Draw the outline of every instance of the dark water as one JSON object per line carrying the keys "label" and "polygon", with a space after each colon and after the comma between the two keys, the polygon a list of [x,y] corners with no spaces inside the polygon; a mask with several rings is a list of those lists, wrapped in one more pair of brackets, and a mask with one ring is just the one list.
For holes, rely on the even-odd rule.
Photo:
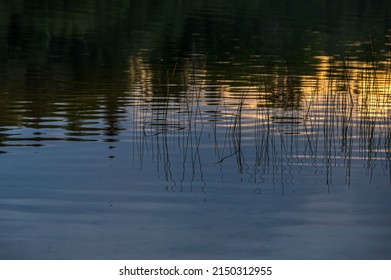
{"label": "dark water", "polygon": [[391,44],[391,5],[388,1],[146,1],[0,1],[0,259],[389,259],[391,255]]}

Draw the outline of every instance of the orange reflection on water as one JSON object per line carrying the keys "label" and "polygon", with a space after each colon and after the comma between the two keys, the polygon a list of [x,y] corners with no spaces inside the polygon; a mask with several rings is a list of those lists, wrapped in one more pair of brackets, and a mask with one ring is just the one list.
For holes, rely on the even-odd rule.
{"label": "orange reflection on water", "polygon": [[354,112],[357,114],[364,114],[369,117],[380,117],[388,113],[390,109],[391,77],[389,69],[389,65],[376,65],[372,63],[351,60],[347,61],[337,60],[333,57],[325,56],[319,56],[318,72],[316,76],[307,77],[303,77],[303,84],[313,86],[303,87],[304,99],[307,102],[313,102],[314,98],[319,98],[319,95],[322,100],[327,100],[336,106],[351,107],[355,108]]}

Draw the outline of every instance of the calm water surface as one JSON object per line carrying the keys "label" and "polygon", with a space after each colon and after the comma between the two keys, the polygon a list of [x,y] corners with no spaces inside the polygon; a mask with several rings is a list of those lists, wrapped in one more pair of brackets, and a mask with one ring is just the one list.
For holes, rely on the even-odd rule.
{"label": "calm water surface", "polygon": [[275,1],[248,1],[244,4],[236,1],[114,1],[95,1],[71,1],[67,4],[37,1],[0,2],[0,259],[389,259],[391,254],[391,68],[390,44],[391,36],[391,7],[388,1]]}

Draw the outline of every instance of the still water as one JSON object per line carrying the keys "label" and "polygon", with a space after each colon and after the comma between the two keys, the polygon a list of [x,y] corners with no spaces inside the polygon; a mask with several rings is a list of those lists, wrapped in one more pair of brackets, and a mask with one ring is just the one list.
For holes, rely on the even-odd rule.
{"label": "still water", "polygon": [[389,1],[245,1],[113,1],[57,1],[0,1],[0,259],[389,259],[391,255],[391,132],[391,6]]}

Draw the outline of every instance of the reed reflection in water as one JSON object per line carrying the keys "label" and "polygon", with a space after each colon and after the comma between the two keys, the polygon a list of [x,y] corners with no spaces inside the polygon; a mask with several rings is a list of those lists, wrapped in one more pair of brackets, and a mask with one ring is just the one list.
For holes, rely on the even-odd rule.
{"label": "reed reflection in water", "polygon": [[386,186],[390,184],[390,124],[390,60],[381,65],[369,62],[355,61],[344,56],[334,57],[321,56],[317,76],[297,77],[290,75],[286,69],[276,68],[274,73],[259,71],[252,76],[249,85],[231,85],[223,80],[212,83],[208,80],[207,58],[203,57],[180,60],[166,74],[166,83],[161,84],[158,96],[142,88],[143,82],[136,83],[137,101],[132,108],[134,133],[134,160],[140,162],[141,168],[147,157],[153,161],[159,174],[163,174],[169,191],[207,191],[210,182],[224,186],[225,182],[237,182],[250,184],[256,193],[282,193],[309,190],[326,189],[330,193],[332,185],[349,187],[376,184]]}

